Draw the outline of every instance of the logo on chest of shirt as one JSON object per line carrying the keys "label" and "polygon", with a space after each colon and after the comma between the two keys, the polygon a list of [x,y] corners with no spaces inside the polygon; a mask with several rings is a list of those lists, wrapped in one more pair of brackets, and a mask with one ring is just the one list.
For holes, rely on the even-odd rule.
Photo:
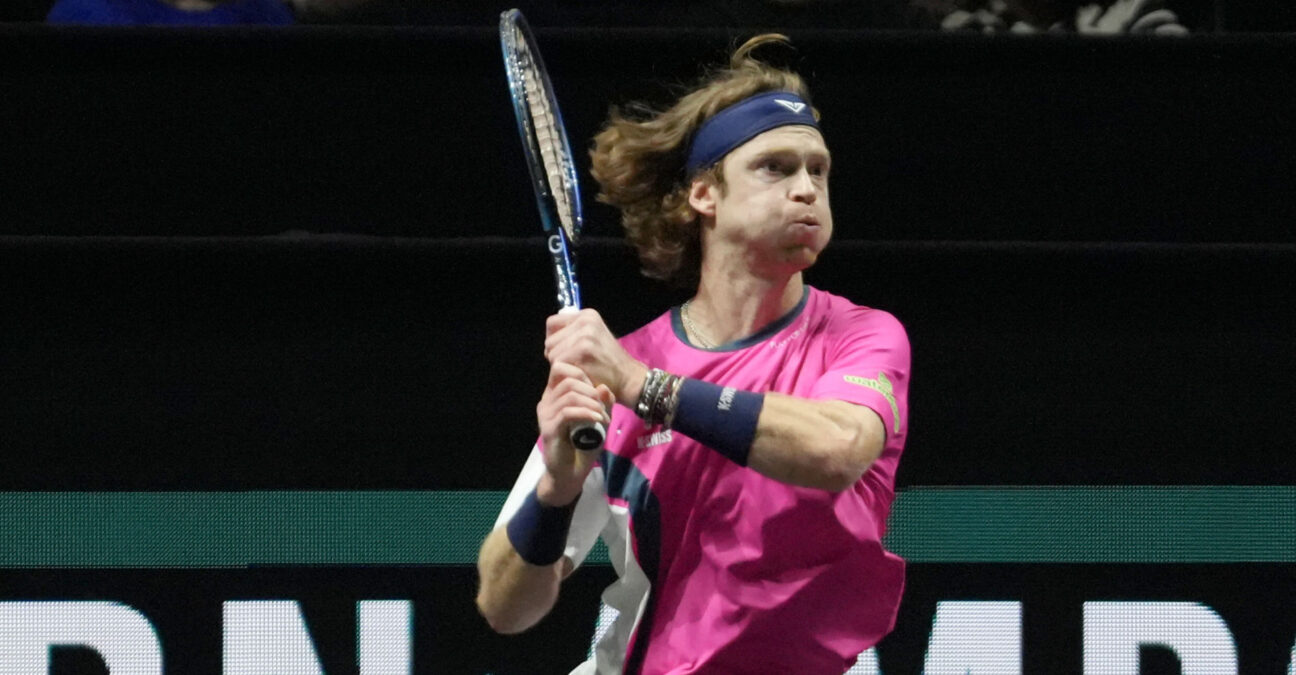
{"label": "logo on chest of shirt", "polygon": [[890,406],[893,418],[894,433],[900,433],[900,417],[897,400],[894,395],[893,385],[883,372],[879,372],[877,379],[872,379],[849,375],[844,375],[844,381],[871,389],[881,393]]}
{"label": "logo on chest of shirt", "polygon": [[803,317],[795,331],[789,334],[781,340],[768,342],[767,344],[769,349],[778,349],[799,338],[807,331],[809,322],[808,318]]}
{"label": "logo on chest of shirt", "polygon": [[639,449],[644,449],[669,443],[672,439],[672,434],[670,429],[661,429],[649,435],[639,437],[637,441]]}

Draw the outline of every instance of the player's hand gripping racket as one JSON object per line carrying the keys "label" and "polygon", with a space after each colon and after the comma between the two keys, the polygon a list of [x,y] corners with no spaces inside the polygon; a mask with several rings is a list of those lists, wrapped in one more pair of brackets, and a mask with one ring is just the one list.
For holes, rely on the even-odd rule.
{"label": "player's hand gripping racket", "polygon": [[[582,225],[580,198],[575,166],[560,112],[542,59],[527,23],[519,10],[511,9],[501,14],[499,29],[505,69],[518,126],[544,229],[554,268],[560,312],[577,312],[581,305],[575,267],[574,247]],[[571,443],[579,450],[593,450],[602,446],[607,432],[601,423],[586,422],[573,426],[570,432]]]}

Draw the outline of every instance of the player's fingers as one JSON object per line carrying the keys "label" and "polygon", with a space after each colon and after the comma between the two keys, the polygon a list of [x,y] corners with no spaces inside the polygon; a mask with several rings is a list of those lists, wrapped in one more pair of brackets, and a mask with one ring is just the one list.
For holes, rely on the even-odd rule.
{"label": "player's fingers", "polygon": [[544,349],[544,357],[553,364],[555,361],[555,351],[560,342],[557,337],[559,333],[554,333],[547,335],[543,345]]}
{"label": "player's fingers", "polygon": [[616,338],[593,310],[586,310],[591,312],[591,318],[587,321],[572,324],[545,339],[545,356],[549,361],[562,360],[583,365],[591,359],[598,360],[610,352],[618,349]]}
{"label": "player's fingers", "polygon": [[546,327],[544,344],[544,355],[547,360],[554,361],[552,354],[555,346],[568,331],[568,328],[578,315],[574,313],[561,312],[550,316],[546,320]]}
{"label": "player's fingers", "polygon": [[573,311],[565,309],[551,316],[546,319],[546,337],[572,326],[591,327],[607,327],[598,311],[591,308],[586,308],[578,311]]}
{"label": "player's fingers", "polygon": [[544,342],[544,350],[545,358],[551,362],[562,359],[562,355],[570,351],[570,346],[574,341],[579,340],[582,333],[581,328],[577,325],[568,324],[556,331],[548,334]]}
{"label": "player's fingers", "polygon": [[563,408],[559,411],[562,420],[567,427],[577,423],[586,422],[591,422],[606,423],[607,419],[601,408],[597,409],[592,409],[583,405],[576,405]]}
{"label": "player's fingers", "polygon": [[560,399],[569,394],[573,394],[588,398],[593,401],[599,401],[599,395],[595,387],[590,382],[573,378],[565,378],[553,387],[550,394],[551,398]]}
{"label": "player's fingers", "polygon": [[594,397],[575,392],[568,392],[562,396],[545,400],[537,405],[537,416],[542,432],[547,435],[556,434],[560,430],[581,422],[592,422],[607,423],[609,419],[603,403]]}
{"label": "player's fingers", "polygon": [[554,389],[565,380],[570,379],[592,385],[590,378],[578,367],[570,363],[563,361],[552,361],[547,386],[548,389]]}
{"label": "player's fingers", "polygon": [[577,418],[596,421],[604,421],[606,410],[602,402],[597,398],[574,392],[569,392],[564,395],[546,399],[537,404],[537,414],[543,423],[547,421],[561,422],[567,420],[567,414],[574,410],[584,411]]}
{"label": "player's fingers", "polygon": [[546,318],[546,336],[549,336],[580,320],[583,312],[588,310],[574,311],[562,310]]}
{"label": "player's fingers", "polygon": [[572,379],[566,379],[555,387],[547,390],[537,405],[537,412],[543,415],[553,415],[563,408],[573,406],[582,406],[594,411],[601,412],[606,410],[605,399],[596,388],[589,384]]}
{"label": "player's fingers", "polygon": [[595,338],[585,333],[572,330],[568,330],[558,335],[546,344],[545,356],[551,362],[564,362],[582,367],[588,364],[592,354],[598,353],[598,344]]}
{"label": "player's fingers", "polygon": [[551,363],[560,361],[574,364],[583,365],[594,346],[594,340],[587,332],[576,326],[571,326],[547,339],[545,345],[545,356]]}
{"label": "player's fingers", "polygon": [[586,383],[571,379],[566,379],[555,387],[547,390],[537,405],[537,415],[541,420],[543,425],[544,420],[560,417],[564,408],[575,406],[583,407],[595,412],[596,416],[604,414],[607,409],[602,398],[594,387]]}
{"label": "player's fingers", "polygon": [[597,385],[596,394],[597,398],[600,400],[606,409],[610,410],[616,402],[616,396],[608,386],[603,384]]}

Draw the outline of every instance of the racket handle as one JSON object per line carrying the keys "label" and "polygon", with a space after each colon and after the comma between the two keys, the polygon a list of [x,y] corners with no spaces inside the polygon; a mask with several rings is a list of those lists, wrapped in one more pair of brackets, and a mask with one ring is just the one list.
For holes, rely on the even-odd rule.
{"label": "racket handle", "polygon": [[[594,422],[582,422],[570,427],[569,438],[574,448],[584,451],[594,451],[602,447],[606,438],[606,428],[602,423]],[[579,312],[579,308],[571,305],[562,307],[559,311],[560,314],[573,314]]]}
{"label": "racket handle", "polygon": [[583,422],[573,426],[570,430],[569,439],[574,447],[583,451],[596,451],[603,446],[606,436],[606,431],[603,423],[591,422]]}

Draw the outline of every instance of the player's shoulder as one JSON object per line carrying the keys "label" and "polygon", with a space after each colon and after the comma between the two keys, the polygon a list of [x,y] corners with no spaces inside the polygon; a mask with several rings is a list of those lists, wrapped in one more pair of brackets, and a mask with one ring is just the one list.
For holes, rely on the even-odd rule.
{"label": "player's shoulder", "polygon": [[618,339],[624,349],[637,357],[641,357],[645,350],[669,344],[669,339],[673,334],[671,323],[672,307],[654,319]]}
{"label": "player's shoulder", "polygon": [[830,336],[838,336],[863,333],[889,335],[907,340],[907,334],[901,321],[892,313],[884,309],[859,304],[848,298],[819,289],[810,287],[810,300],[826,334]]}

